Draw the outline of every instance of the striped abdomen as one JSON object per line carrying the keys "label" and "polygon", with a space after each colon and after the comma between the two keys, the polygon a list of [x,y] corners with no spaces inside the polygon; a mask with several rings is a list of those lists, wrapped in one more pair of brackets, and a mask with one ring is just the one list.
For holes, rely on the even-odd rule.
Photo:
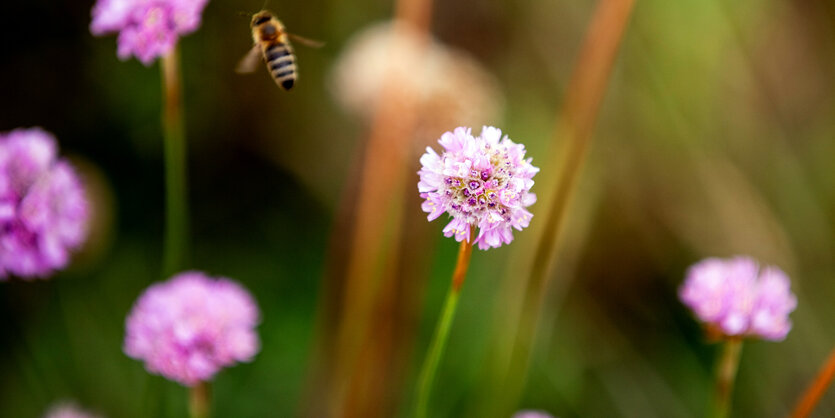
{"label": "striped abdomen", "polygon": [[265,60],[268,68],[272,76],[278,85],[287,91],[292,88],[296,79],[296,70],[295,59],[291,45],[284,42],[276,42],[267,47],[264,51]]}

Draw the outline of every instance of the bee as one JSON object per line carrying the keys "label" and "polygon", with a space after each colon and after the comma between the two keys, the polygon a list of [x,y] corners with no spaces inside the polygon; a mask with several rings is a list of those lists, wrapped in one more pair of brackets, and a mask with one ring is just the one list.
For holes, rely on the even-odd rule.
{"label": "bee", "polygon": [[287,32],[283,24],[269,11],[263,10],[253,14],[251,22],[252,35],[254,43],[253,47],[250,51],[240,62],[236,70],[239,73],[253,73],[260,57],[264,60],[268,70],[278,86],[285,90],[290,90],[294,85],[297,78],[297,68],[293,48],[290,42],[291,38],[299,43],[313,47],[322,47],[323,43],[298,36]]}

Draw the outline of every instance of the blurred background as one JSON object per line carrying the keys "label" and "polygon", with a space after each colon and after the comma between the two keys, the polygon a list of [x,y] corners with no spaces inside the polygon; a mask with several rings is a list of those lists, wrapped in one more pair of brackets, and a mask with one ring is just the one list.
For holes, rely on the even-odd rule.
{"label": "blurred background", "polygon": [[[445,221],[426,222],[416,192],[419,150],[458,125],[494,124],[525,146],[544,177],[558,169],[549,163],[562,147],[554,128],[595,1],[434,2],[429,22],[430,44],[389,37],[384,25],[396,13],[393,3],[381,0],[268,2],[290,31],[328,43],[321,50],[296,46],[300,80],[289,94],[277,88],[264,69],[243,77],[232,70],[251,45],[248,14],[262,8],[262,1],[213,1],[205,9],[201,29],[181,40],[189,166],[190,267],[236,279],[252,291],[262,310],[262,349],[253,363],[231,367],[215,377],[213,407],[215,417],[327,416],[335,408],[349,416],[408,416],[415,377],[426,350],[455,261],[456,243],[440,234]],[[703,257],[748,254],[788,271],[799,302],[790,336],[782,343],[752,342],[744,345],[732,415],[756,417],[784,417],[835,343],[835,164],[835,2],[828,0],[680,0],[637,0],[599,116],[590,153],[568,213],[527,382],[517,407],[542,409],[562,417],[687,417],[704,415],[712,384],[712,369],[718,346],[709,344],[675,294],[687,267]],[[116,37],[94,38],[88,31],[92,1],[6,1],[0,19],[0,131],[37,125],[55,134],[62,150],[83,172],[99,211],[89,244],[69,269],[48,280],[0,282],[0,417],[37,417],[56,401],[71,399],[108,417],[176,417],[185,415],[186,389],[149,373],[121,351],[124,319],[141,290],[162,278],[163,184],[160,68],[116,59]],[[524,284],[515,267],[533,247],[545,208],[535,204],[533,224],[511,246],[475,253],[432,401],[432,417],[500,417],[487,396],[503,386],[495,375]],[[354,228],[361,164],[374,133],[381,64],[415,63],[393,70],[414,78],[396,96],[408,103],[409,135],[389,198],[395,203],[393,246],[397,262],[371,284],[348,280],[366,275],[349,261],[361,234]],[[815,416],[835,416],[835,393],[827,394]],[[378,302],[352,302],[351,295],[364,294]],[[339,385],[364,389],[336,396]]]}

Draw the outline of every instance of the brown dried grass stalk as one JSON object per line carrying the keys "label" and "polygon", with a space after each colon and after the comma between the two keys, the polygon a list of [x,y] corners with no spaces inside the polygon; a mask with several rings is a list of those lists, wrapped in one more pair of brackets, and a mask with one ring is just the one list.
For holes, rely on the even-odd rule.
{"label": "brown dried grass stalk", "polygon": [[[330,358],[328,367],[320,368],[309,382],[308,401],[315,398],[320,405],[324,399],[326,405],[316,409],[307,408],[306,413],[321,416],[321,411],[328,411],[326,416],[357,417],[383,416],[385,407],[379,400],[390,386],[386,381],[390,372],[386,366],[393,355],[391,344],[396,326],[383,317],[395,306],[399,286],[391,283],[399,266],[399,248],[402,232],[403,202],[412,147],[411,141],[417,122],[415,99],[397,87],[401,84],[396,74],[388,74],[375,112],[360,169],[356,199],[353,208],[355,215],[348,236],[335,237],[348,243],[343,277],[337,274],[330,278],[341,283],[335,288],[330,302],[338,302],[340,307],[338,315],[327,315],[338,320],[333,326],[322,326],[319,331],[330,335],[321,340],[333,348],[320,349],[320,359]],[[398,0],[396,9],[398,26],[395,30],[411,30],[427,36],[432,3],[428,0]]]}
{"label": "brown dried grass stalk", "polygon": [[523,388],[526,377],[537,324],[542,311],[544,295],[551,277],[550,273],[557,251],[557,245],[568,207],[587,154],[593,130],[623,36],[633,9],[635,0],[601,0],[597,5],[569,85],[553,141],[557,143],[564,139],[566,148],[562,158],[552,157],[551,167],[560,167],[558,178],[550,183],[557,185],[545,202],[551,202],[547,211],[539,216],[545,223],[536,249],[524,295],[521,313],[506,379],[503,379],[501,398],[503,402],[502,410],[512,408]]}

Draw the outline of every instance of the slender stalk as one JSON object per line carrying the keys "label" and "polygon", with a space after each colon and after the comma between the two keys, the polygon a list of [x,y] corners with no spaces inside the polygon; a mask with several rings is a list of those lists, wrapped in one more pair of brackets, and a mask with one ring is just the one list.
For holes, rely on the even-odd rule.
{"label": "slender stalk", "polygon": [[[326,402],[332,416],[363,416],[347,407],[358,404],[357,400],[347,398],[363,391],[369,395],[370,404],[375,407],[380,403],[375,399],[383,396],[365,387],[355,386],[352,394],[349,388],[357,373],[364,346],[377,344],[370,336],[375,330],[374,310],[384,304],[386,281],[396,279],[391,273],[399,265],[397,245],[401,240],[401,220],[404,215],[402,194],[399,189],[405,186],[409,172],[407,168],[418,116],[416,105],[418,97],[403,89],[402,75],[395,71],[387,71],[381,79],[382,87],[372,121],[370,134],[363,158],[355,207],[356,212],[352,235],[349,239],[349,254],[342,279],[342,305],[335,331],[335,350],[332,370],[325,385],[331,386]],[[432,0],[396,0],[396,16],[392,37],[416,35],[419,42],[418,50],[422,53],[428,44],[432,5]],[[313,387],[314,396],[320,397],[321,387]],[[412,64],[418,66],[423,62],[418,59]]]}
{"label": "slender stalk", "polygon": [[715,418],[726,418],[729,413],[731,402],[731,397],[737,372],[742,346],[742,340],[739,338],[733,338],[726,341],[723,346],[716,373],[716,383],[713,406],[710,417]]}
{"label": "slender stalk", "polygon": [[190,388],[189,395],[189,414],[190,418],[209,418],[210,403],[211,405],[210,387],[208,382],[201,382]]}
{"label": "slender stalk", "polygon": [[169,54],[163,57],[161,67],[163,83],[163,92],[165,100],[162,118],[164,141],[165,174],[166,190],[166,211],[163,268],[164,275],[170,275],[183,268],[187,242],[186,161],[186,148],[183,115],[181,76],[179,65],[179,50],[176,46]]}
{"label": "slender stalk", "polygon": [[636,0],[600,0],[591,21],[567,91],[561,117],[555,132],[554,143],[564,141],[566,149],[561,157],[554,156],[550,165],[561,168],[554,187],[547,199],[550,203],[544,217],[545,224],[539,238],[523,299],[522,308],[511,352],[510,363],[495,401],[502,403],[501,410],[512,409],[524,386],[538,321],[542,311],[544,296],[550,277],[553,261],[556,256],[558,240],[564,223],[568,206],[572,199],[581,170],[585,162],[593,130],[620,45]]}
{"label": "slender stalk", "polygon": [[445,348],[452,322],[454,318],[460,293],[469,267],[472,249],[473,227],[471,227],[470,236],[467,240],[461,242],[456,266],[452,278],[450,289],[447,295],[441,315],[431,342],[429,352],[423,364],[419,377],[415,418],[426,418],[434,378]]}
{"label": "slender stalk", "polygon": [[830,354],[825,364],[823,365],[814,381],[808,388],[796,406],[791,416],[793,418],[804,418],[810,415],[813,411],[820,399],[828,388],[835,375],[835,348]]}

